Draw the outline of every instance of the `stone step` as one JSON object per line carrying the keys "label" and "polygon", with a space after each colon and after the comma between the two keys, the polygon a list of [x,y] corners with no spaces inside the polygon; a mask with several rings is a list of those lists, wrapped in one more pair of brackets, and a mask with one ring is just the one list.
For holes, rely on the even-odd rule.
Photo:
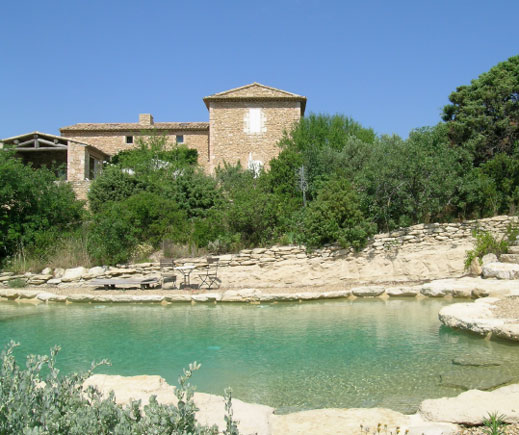
{"label": "stone step", "polygon": [[499,256],[501,262],[506,263],[512,263],[519,264],[519,254],[515,253],[510,253],[506,254],[501,254],[500,257]]}
{"label": "stone step", "polygon": [[515,245],[511,246],[510,246],[508,250],[508,254],[519,254],[519,246]]}

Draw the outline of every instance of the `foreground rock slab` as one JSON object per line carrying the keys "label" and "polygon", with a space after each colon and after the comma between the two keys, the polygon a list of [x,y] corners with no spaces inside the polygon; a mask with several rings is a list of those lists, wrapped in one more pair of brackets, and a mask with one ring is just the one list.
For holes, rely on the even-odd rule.
{"label": "foreground rock slab", "polygon": [[513,341],[519,341],[519,318],[512,313],[507,314],[502,312],[499,306],[503,304],[508,305],[517,304],[518,300],[517,296],[509,296],[504,298],[483,298],[471,303],[460,303],[447,306],[442,308],[439,313],[439,318],[442,323],[452,328],[466,330],[484,336],[493,336]]}
{"label": "foreground rock slab", "polygon": [[[160,376],[147,375],[128,377],[98,374],[92,376],[85,381],[84,386],[96,386],[105,396],[113,390],[118,404],[128,404],[131,399],[141,400],[143,405],[148,403],[150,395],[156,395],[159,403],[176,405],[175,387],[171,386]],[[269,427],[269,418],[275,409],[267,406],[247,403],[233,398],[233,411],[235,419],[239,421],[238,425],[240,433],[247,434],[269,435],[271,433]],[[210,425],[216,424],[222,431],[225,427],[225,418],[224,397],[202,393],[194,393],[194,402],[200,410],[197,414],[197,418],[200,423]]]}
{"label": "foreground rock slab", "polygon": [[458,433],[458,426],[451,424],[424,421],[419,415],[405,415],[389,409],[381,408],[352,408],[350,409],[319,409],[284,415],[272,415],[271,420],[272,435],[301,435],[312,434],[329,435],[360,434],[362,429],[371,433],[377,433],[377,428],[380,423],[380,433],[384,433],[387,424],[387,433],[397,433],[397,427],[403,435],[407,429],[409,435],[438,435],[442,434],[446,435]]}
{"label": "foreground rock slab", "polygon": [[456,397],[426,400],[420,405],[419,412],[426,420],[440,421],[457,424],[476,425],[481,425],[489,413],[497,412],[503,415],[504,422],[509,423],[519,423],[519,384],[515,384],[499,388],[490,392],[486,392],[475,390],[471,390],[463,393]]}

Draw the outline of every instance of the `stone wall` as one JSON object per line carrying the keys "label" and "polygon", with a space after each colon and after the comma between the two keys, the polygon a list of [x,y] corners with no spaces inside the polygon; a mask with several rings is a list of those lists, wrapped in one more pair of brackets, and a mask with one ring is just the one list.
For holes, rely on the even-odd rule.
{"label": "stone wall", "polygon": [[83,200],[87,201],[88,192],[91,184],[91,180],[83,180],[79,181],[75,181],[69,182],[72,188],[76,195],[76,199]]}
{"label": "stone wall", "polygon": [[[80,132],[76,131],[73,133],[62,132],[62,136],[81,142],[85,142],[98,148],[102,151],[112,156],[121,151],[135,148],[137,139],[142,136],[140,132],[134,130],[122,131],[118,130],[114,131],[85,131]],[[209,160],[208,149],[208,131],[175,130],[170,132],[169,130],[164,132],[159,131],[159,134],[164,133],[168,141],[168,144],[172,146],[176,143],[176,135],[184,135],[184,144],[190,148],[197,150],[199,156],[198,161],[201,166],[207,168]],[[126,144],[126,136],[133,136],[133,144]]]}
{"label": "stone wall", "polygon": [[[416,251],[415,257],[404,257],[401,261],[419,262],[427,255],[433,263],[441,257],[448,257],[449,253],[456,251],[455,259],[460,263],[455,269],[458,277],[463,271],[463,256],[473,240],[472,231],[477,228],[499,235],[504,234],[509,223],[517,223],[517,217],[500,216],[491,218],[460,223],[432,224],[421,224],[390,233],[378,234],[373,238],[365,249],[357,254],[350,249],[343,249],[338,246],[328,246],[312,252],[307,252],[303,246],[277,246],[243,250],[236,254],[219,255],[220,265],[227,276],[226,285],[231,285],[231,275],[234,281],[244,279],[236,285],[242,285],[247,279],[249,269],[280,266],[276,275],[270,274],[271,286],[278,279],[280,286],[290,286],[286,279],[288,269],[283,269],[283,262],[298,263],[296,274],[302,275],[317,265],[330,264],[343,264],[335,260],[346,259],[344,263],[357,262],[362,258],[368,267],[383,268],[388,261],[379,261],[390,256],[398,258],[399,249]],[[120,278],[160,276],[160,266],[156,263],[142,263],[130,265],[119,265],[115,267],[104,267],[45,270],[38,274],[14,275],[10,273],[0,273],[0,285],[8,286],[9,281],[18,278],[25,280],[31,287],[40,285],[78,287],[85,285],[93,278]],[[181,258],[174,260],[179,264],[190,262],[201,269],[206,263],[206,258]],[[319,266],[315,278],[331,281],[325,275],[327,269]],[[436,279],[443,276],[418,272],[411,279],[432,277]],[[355,280],[345,268],[336,272],[341,274],[341,279]],[[319,282],[310,280],[306,285],[311,286]],[[361,276],[367,269],[362,269]],[[384,279],[391,279],[388,274]]]}
{"label": "stone wall", "polygon": [[[225,162],[233,164],[240,160],[242,167],[247,167],[249,152],[252,152],[252,159],[262,161],[266,166],[270,160],[278,155],[280,150],[277,144],[286,129],[288,132],[301,117],[301,103],[297,101],[264,101],[258,102],[216,101],[210,103],[209,109],[210,123],[209,141],[210,147],[210,172]],[[251,108],[261,109],[261,122],[260,131],[256,133],[251,133],[248,127],[248,113]]]}
{"label": "stone wall", "polygon": [[86,166],[88,162],[88,156],[87,151],[85,145],[78,144],[73,142],[69,141],[68,145],[67,156],[67,181],[73,182],[78,181],[84,181],[86,174]]}

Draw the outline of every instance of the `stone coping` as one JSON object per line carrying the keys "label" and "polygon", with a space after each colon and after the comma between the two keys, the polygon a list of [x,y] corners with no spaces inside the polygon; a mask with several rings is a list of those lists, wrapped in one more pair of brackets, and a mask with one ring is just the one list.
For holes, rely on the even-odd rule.
{"label": "stone coping", "polygon": [[[424,400],[415,414],[408,415],[384,408],[316,409],[278,415],[272,407],[244,402],[238,399],[233,398],[233,412],[241,433],[262,435],[343,434],[360,434],[361,426],[366,433],[377,433],[377,425],[380,425],[380,432],[384,434],[386,425],[388,433],[429,434],[453,434],[460,433],[461,425],[481,425],[488,414],[498,410],[506,423],[517,425],[519,421],[519,384],[513,384],[489,392],[476,390],[469,390],[455,397]],[[141,400],[143,404],[148,403],[150,395],[155,395],[160,403],[178,404],[174,393],[175,387],[170,386],[162,377],[145,375],[128,377],[98,374],[92,376],[85,381],[85,386],[95,386],[102,394],[106,395],[113,390],[117,404],[128,404],[130,400]],[[224,414],[224,401],[221,396],[195,392],[194,401],[198,408],[197,418],[202,424],[217,425],[221,430],[225,427]]]}
{"label": "stone coping", "polygon": [[488,297],[479,299],[472,303],[459,303],[447,306],[442,308],[439,313],[439,319],[443,324],[452,328],[468,331],[489,338],[499,338],[519,342],[519,297],[517,293],[501,297]]}
{"label": "stone coping", "polygon": [[435,297],[476,298],[491,296],[519,295],[519,281],[463,277],[436,280],[422,284],[416,282],[383,284],[368,284],[349,287],[319,286],[281,289],[277,288],[254,288],[203,290],[198,289],[194,291],[157,289],[143,290],[132,289],[108,290],[101,289],[86,291],[82,287],[75,288],[71,287],[46,290],[40,288],[26,289],[0,289],[0,300],[16,300],[20,302],[50,302],[87,303],[91,302],[136,303],[191,303],[204,302],[208,303],[233,302],[254,303],[292,301],[304,301],[334,299],[376,298],[383,299],[401,297],[412,298]]}

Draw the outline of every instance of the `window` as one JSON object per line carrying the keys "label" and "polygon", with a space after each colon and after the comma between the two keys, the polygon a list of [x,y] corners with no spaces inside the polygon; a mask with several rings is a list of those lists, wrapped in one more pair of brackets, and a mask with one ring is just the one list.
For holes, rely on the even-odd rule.
{"label": "window", "polygon": [[261,108],[249,108],[244,117],[244,132],[248,134],[260,134],[266,132],[265,121],[265,116]]}
{"label": "window", "polygon": [[88,179],[90,180],[94,180],[99,174],[101,172],[102,164],[100,161],[89,155]]}
{"label": "window", "polygon": [[126,136],[126,144],[133,144],[133,136]]}
{"label": "window", "polygon": [[184,136],[182,135],[176,135],[176,143],[180,144],[184,143]]}

